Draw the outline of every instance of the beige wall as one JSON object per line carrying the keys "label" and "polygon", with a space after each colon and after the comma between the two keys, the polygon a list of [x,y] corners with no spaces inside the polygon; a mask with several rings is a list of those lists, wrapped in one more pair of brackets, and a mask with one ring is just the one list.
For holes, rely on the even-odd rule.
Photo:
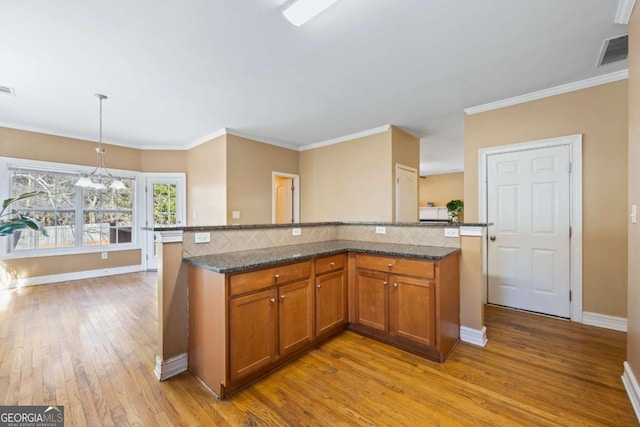
{"label": "beige wall", "polygon": [[625,207],[627,202],[627,81],[625,80],[465,117],[464,164],[464,183],[465,221],[472,222],[478,220],[478,152],[480,148],[531,141],[573,134],[583,134],[583,311],[623,317],[627,316],[627,211]]}
{"label": "beige wall", "polygon": [[140,171],[147,173],[186,173],[187,169],[187,165],[188,151],[184,150],[145,150],[141,152],[141,160]]}
{"label": "beige wall", "polygon": [[430,201],[436,206],[445,206],[449,201],[457,199],[464,200],[464,173],[454,173],[431,175],[421,178],[419,182],[420,206],[426,206]]}
{"label": "beige wall", "polygon": [[[233,135],[227,135],[227,201],[226,218],[227,224],[270,224],[272,220],[272,171],[291,174],[299,174],[299,152],[292,150],[251,140]],[[240,219],[232,219],[233,210],[240,211]]]}
{"label": "beige wall", "polygon": [[[640,11],[638,6],[636,5],[629,24],[629,78],[628,82],[629,88],[629,164],[629,204],[635,204],[640,207],[640,66]],[[628,270],[628,333],[627,360],[637,379],[640,374],[640,264],[638,260],[638,253],[640,253],[640,223],[628,225],[628,251],[629,255]],[[620,207],[621,212],[627,210]]]}
{"label": "beige wall", "polygon": [[[400,129],[395,127],[391,127],[392,155],[391,153],[392,169],[391,185],[392,189],[392,205],[393,209],[392,216],[392,220],[395,221],[395,216],[396,168],[397,164],[410,167],[416,170],[419,177],[420,159],[420,142],[418,138],[405,132]],[[419,214],[416,211],[416,220]],[[415,198],[418,198],[417,193]],[[419,189],[419,181],[418,186]]]}
{"label": "beige wall", "polygon": [[227,161],[226,163],[227,153],[226,134],[197,146],[188,151],[187,156],[187,222],[190,226],[209,225],[226,225],[227,183]]}
{"label": "beige wall", "polygon": [[341,143],[300,152],[301,198],[301,218],[302,222],[327,221],[374,221],[387,222],[392,221],[392,187],[389,178],[392,174],[391,163],[391,130]]}

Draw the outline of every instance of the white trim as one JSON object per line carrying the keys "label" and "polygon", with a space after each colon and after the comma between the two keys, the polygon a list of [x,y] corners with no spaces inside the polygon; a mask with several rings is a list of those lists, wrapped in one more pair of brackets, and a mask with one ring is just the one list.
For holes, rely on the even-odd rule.
{"label": "white trim", "polygon": [[483,347],[485,347],[488,341],[486,334],[486,327],[483,326],[480,330],[475,329],[463,326],[460,326],[460,341]]}
{"label": "white trim", "polygon": [[347,135],[335,138],[306,145],[299,147],[299,151],[304,151],[340,143],[364,137],[381,133],[391,130],[391,125],[387,124],[382,126]]}
{"label": "white trim", "polygon": [[[582,134],[576,134],[561,137],[480,149],[478,153],[478,198],[479,222],[487,222],[487,159],[489,155],[544,148],[563,145],[569,145],[572,165],[572,172],[570,177],[571,195],[571,205],[570,209],[572,233],[571,242],[571,286],[572,297],[571,304],[571,321],[582,322],[582,305],[583,291],[582,268],[583,261],[582,244]],[[483,276],[487,277],[487,249],[483,250]]]}
{"label": "white trim", "polygon": [[[460,173],[464,172],[464,168],[457,168],[453,169],[432,169],[427,172],[422,174],[421,177],[425,177],[435,175],[440,175],[449,174]],[[421,169],[423,169],[422,166],[421,164]]]}
{"label": "white trim", "polygon": [[471,115],[479,113],[528,102],[544,98],[574,91],[617,81],[627,79],[629,74],[627,69],[586,79],[542,90],[522,95],[463,109],[467,115]]}
{"label": "white trim", "polygon": [[294,192],[294,212],[293,210],[294,223],[300,223],[300,176],[296,174],[283,173],[275,171],[272,171],[272,182],[271,186],[272,190],[272,223],[275,224],[276,222],[276,208],[277,200],[275,188],[275,181],[276,177],[293,178]]}
{"label": "white trim", "polygon": [[157,354],[155,359],[156,363],[154,371],[155,376],[159,381],[163,381],[188,370],[188,356],[186,352],[179,355],[165,360],[164,360],[159,356]]}
{"label": "white trim", "polygon": [[222,128],[215,131],[204,135],[191,142],[185,144],[184,149],[189,150],[197,146],[210,141],[219,137],[227,134],[227,128]]}
{"label": "white trim", "polygon": [[619,3],[616,15],[614,21],[617,24],[621,24],[626,25],[628,24],[635,4],[635,0],[619,0]]}
{"label": "white trim", "polygon": [[155,232],[156,236],[156,242],[163,243],[174,243],[183,242],[183,230],[182,229],[178,230],[169,230],[157,231]]}
{"label": "white trim", "polygon": [[465,236],[482,237],[483,235],[483,228],[485,227],[479,226],[459,226],[460,236]]}
{"label": "white trim", "polygon": [[640,422],[640,387],[638,383],[637,379],[632,370],[628,362],[626,360],[623,364],[624,369],[623,374],[621,378],[626,390],[637,418]]}
{"label": "white trim", "polygon": [[299,146],[294,145],[287,143],[283,141],[256,136],[247,134],[236,130],[230,129],[226,129],[226,134],[247,139],[271,145],[292,150],[295,151],[299,151]]}
{"label": "white trim", "polygon": [[3,282],[0,277],[0,283],[6,284],[8,288],[31,286],[48,284],[60,282],[71,281],[123,274],[143,271],[143,264],[135,265],[120,267],[92,270],[82,271],[52,275],[24,278],[10,279],[7,284]]}
{"label": "white trim", "polygon": [[610,329],[618,331],[627,332],[627,319],[625,318],[607,315],[598,313],[588,312],[583,312],[582,322],[587,325]]}
{"label": "white trim", "polygon": [[145,144],[138,147],[140,150],[147,151],[152,151],[156,150],[165,151],[183,151],[187,150],[186,145],[149,145]]}

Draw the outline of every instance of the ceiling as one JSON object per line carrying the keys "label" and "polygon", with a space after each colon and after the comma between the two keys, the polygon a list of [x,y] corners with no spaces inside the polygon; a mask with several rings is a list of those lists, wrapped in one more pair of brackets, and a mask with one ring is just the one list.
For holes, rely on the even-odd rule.
{"label": "ceiling", "polygon": [[626,61],[595,67],[604,39],[626,33],[626,26],[614,23],[619,0],[374,0],[341,0],[298,29],[282,17],[285,0],[144,0],[130,1],[46,0],[0,1],[0,85],[14,87],[15,97],[0,94],[0,125],[92,140],[98,139],[98,91],[110,97],[104,103],[104,142],[142,148],[185,148],[202,141],[224,128],[261,140],[295,147],[313,144],[389,124],[395,125],[421,138],[421,174],[462,169],[463,109],[625,69]]}

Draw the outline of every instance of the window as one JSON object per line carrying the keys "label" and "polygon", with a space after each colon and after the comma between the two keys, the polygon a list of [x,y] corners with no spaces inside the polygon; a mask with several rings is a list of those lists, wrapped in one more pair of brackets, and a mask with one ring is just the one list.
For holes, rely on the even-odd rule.
{"label": "window", "polygon": [[48,237],[31,230],[21,230],[13,235],[9,251],[89,247],[132,243],[132,232],[134,228],[135,182],[134,178],[121,178],[127,189],[117,191],[112,189],[100,190],[76,187],[75,183],[79,177],[79,173],[46,170],[9,166],[9,192],[11,198],[28,191],[43,191],[42,195],[17,202],[12,206],[16,211],[33,217],[40,221],[47,231]]}

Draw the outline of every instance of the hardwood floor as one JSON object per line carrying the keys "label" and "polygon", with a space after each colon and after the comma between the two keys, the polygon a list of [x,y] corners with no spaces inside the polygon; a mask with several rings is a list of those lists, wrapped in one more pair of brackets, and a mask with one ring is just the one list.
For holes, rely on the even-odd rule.
{"label": "hardwood floor", "polygon": [[349,332],[344,333],[226,401],[219,402],[188,372],[159,384],[153,375],[156,340],[156,274],[138,273],[111,277],[0,291],[0,404],[64,404],[67,426],[136,425],[184,425],[257,426],[268,425],[377,426],[480,425],[566,426],[587,425],[630,426],[638,424],[620,379],[625,353],[627,334],[498,308],[486,307],[486,322],[490,341],[485,349],[459,343],[446,363],[439,364]]}

